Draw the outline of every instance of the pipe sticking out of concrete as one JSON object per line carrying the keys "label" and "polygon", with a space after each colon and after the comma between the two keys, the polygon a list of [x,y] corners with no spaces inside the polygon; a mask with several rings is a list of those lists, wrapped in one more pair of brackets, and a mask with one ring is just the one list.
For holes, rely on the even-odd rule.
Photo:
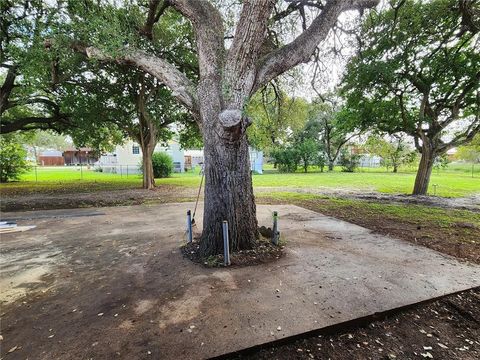
{"label": "pipe sticking out of concrete", "polygon": [[188,239],[188,243],[191,243],[193,239],[192,228],[192,223],[191,210],[188,210],[187,213],[187,227]]}
{"label": "pipe sticking out of concrete", "polygon": [[273,213],[273,223],[272,240],[273,244],[278,245],[279,240],[278,221],[278,213],[279,212],[275,211]]}
{"label": "pipe sticking out of concrete", "polygon": [[229,242],[228,222],[225,220],[224,220],[222,225],[223,226],[223,230],[224,250],[224,264],[225,266],[229,266],[230,265],[230,261]]}

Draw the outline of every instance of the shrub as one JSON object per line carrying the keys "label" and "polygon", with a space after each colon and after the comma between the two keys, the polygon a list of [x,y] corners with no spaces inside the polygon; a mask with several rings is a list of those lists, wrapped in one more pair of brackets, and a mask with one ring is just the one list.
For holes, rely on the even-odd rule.
{"label": "shrub", "polygon": [[157,152],[152,155],[153,174],[155,178],[160,178],[169,177],[173,171],[174,166],[172,158],[167,154],[163,152]]}
{"label": "shrub", "polygon": [[354,154],[352,154],[345,150],[346,151],[342,151],[339,162],[342,167],[342,172],[354,172],[355,170],[359,165],[360,159],[360,155]]}
{"label": "shrub", "polygon": [[26,160],[27,153],[21,144],[17,143],[13,138],[2,136],[0,139],[0,182],[5,182],[13,180],[18,180],[20,175],[30,169],[30,166]]}
{"label": "shrub", "polygon": [[280,172],[296,172],[297,168],[300,161],[300,157],[296,149],[292,148],[281,148],[271,151],[271,157],[273,158],[275,166],[277,167]]}

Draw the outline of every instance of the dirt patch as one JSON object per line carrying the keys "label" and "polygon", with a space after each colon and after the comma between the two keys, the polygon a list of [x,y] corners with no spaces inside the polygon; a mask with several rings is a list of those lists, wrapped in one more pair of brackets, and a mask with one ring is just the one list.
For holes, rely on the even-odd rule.
{"label": "dirt patch", "polygon": [[[240,267],[263,264],[278,260],[284,255],[284,249],[283,245],[275,246],[277,245],[272,244],[270,240],[262,238],[254,249],[231,253],[230,258],[232,267]],[[184,256],[194,262],[202,265],[206,267],[222,267],[224,263],[224,255],[209,256],[207,258],[200,256],[198,239],[197,239],[191,243],[182,246],[182,252]]]}
{"label": "dirt patch", "polygon": [[149,203],[161,203],[191,201],[196,195],[196,189],[187,187],[162,185],[151,190],[139,189],[130,189],[69,193],[60,192],[58,193],[46,193],[40,192],[36,193],[8,194],[2,195],[1,210],[7,212],[14,211],[35,210],[62,209],[115,206],[134,205]]}
{"label": "dirt patch", "polygon": [[480,358],[480,288],[462,293],[449,296],[437,301],[419,306],[381,320],[369,322],[363,326],[349,328],[339,332],[327,334],[314,334],[305,338],[278,345],[226,357],[228,359],[329,359],[333,360],[360,359],[385,360],[392,359],[454,359],[471,360]]}

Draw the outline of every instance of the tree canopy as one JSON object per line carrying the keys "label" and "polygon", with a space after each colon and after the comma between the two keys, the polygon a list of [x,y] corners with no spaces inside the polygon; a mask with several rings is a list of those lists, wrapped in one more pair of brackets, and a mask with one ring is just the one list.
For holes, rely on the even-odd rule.
{"label": "tree canopy", "polygon": [[425,2],[417,0],[389,1],[387,9],[368,16],[361,29],[359,54],[349,62],[344,80],[343,92],[355,116],[351,117],[362,127],[373,127],[389,133],[404,132],[414,137],[417,148],[423,155],[413,193],[426,193],[434,157],[445,153],[450,148],[470,141],[480,130],[479,108],[480,104],[480,88],[479,16],[471,16],[480,12],[478,2],[449,0],[436,0]]}

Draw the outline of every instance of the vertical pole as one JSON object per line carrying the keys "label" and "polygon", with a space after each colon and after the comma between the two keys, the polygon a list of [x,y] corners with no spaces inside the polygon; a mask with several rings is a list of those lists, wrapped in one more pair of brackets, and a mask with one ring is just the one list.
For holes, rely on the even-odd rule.
{"label": "vertical pole", "polygon": [[228,223],[225,219],[223,222],[223,230],[224,250],[224,265],[229,267],[230,263],[229,242]]}
{"label": "vertical pole", "polygon": [[273,244],[278,245],[278,239],[279,235],[278,228],[278,213],[279,212],[275,211],[273,213],[273,231],[272,240]]}
{"label": "vertical pole", "polygon": [[188,239],[188,243],[191,243],[193,239],[192,229],[192,225],[191,210],[188,210],[187,213],[187,225]]}
{"label": "vertical pole", "polygon": [[38,178],[37,169],[37,165],[34,166],[35,170],[35,175],[36,181],[38,184]]}
{"label": "vertical pole", "polygon": [[81,179],[83,179],[83,169],[81,161],[81,157],[80,159],[80,165],[81,175]]}

